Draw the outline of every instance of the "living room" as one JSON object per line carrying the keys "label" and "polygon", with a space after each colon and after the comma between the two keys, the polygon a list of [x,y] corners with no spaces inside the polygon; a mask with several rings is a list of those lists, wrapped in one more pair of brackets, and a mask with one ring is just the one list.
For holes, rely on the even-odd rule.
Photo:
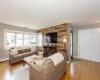
{"label": "living room", "polygon": [[100,48],[99,50],[100,44],[100,10],[99,12],[100,4],[99,6],[100,1],[97,0],[93,1],[94,0],[89,1],[81,0],[82,1],[76,0],[72,1],[72,0],[41,0],[43,1],[35,0],[11,0],[5,1],[7,0],[1,0],[0,3],[0,80],[100,80],[100,75],[99,77],[100,71]]}

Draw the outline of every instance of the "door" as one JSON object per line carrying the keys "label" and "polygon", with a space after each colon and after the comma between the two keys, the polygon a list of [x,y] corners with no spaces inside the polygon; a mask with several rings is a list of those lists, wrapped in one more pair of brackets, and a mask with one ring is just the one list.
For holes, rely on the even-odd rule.
{"label": "door", "polygon": [[78,50],[79,58],[83,59],[90,60],[90,30],[79,30],[78,33]]}
{"label": "door", "polygon": [[98,29],[92,29],[91,32],[91,60],[93,61],[100,62],[100,28]]}

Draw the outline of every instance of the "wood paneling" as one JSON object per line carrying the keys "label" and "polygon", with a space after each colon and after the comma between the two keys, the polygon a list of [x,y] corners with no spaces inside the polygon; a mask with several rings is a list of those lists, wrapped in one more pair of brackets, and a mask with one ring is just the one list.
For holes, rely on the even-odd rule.
{"label": "wood paneling", "polygon": [[52,27],[47,28],[45,29],[45,33],[47,33],[54,32],[54,28]]}
{"label": "wood paneling", "polygon": [[45,33],[45,29],[41,29],[41,30],[36,31],[39,33]]}
{"label": "wood paneling", "polygon": [[[65,38],[68,39],[68,33],[67,29],[68,31],[67,23],[65,24],[63,24],[52,27],[47,28],[39,30],[37,31],[43,33],[44,36],[46,33],[57,32],[57,40],[58,40],[56,45],[60,44],[59,45],[58,47],[57,45],[57,51],[64,50],[63,38],[64,40]],[[43,40],[44,40],[44,39],[43,38]],[[67,48],[67,47],[66,46],[66,48]]]}

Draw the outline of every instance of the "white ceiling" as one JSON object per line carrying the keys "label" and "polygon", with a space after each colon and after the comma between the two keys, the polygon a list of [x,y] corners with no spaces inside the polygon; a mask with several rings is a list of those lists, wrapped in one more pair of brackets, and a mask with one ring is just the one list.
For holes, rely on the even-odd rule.
{"label": "white ceiling", "polygon": [[100,22],[100,0],[0,0],[0,23],[11,24],[9,25],[14,25],[22,27],[27,27],[33,29],[39,29],[56,25],[69,22],[70,23],[84,23],[86,24],[91,23]]}

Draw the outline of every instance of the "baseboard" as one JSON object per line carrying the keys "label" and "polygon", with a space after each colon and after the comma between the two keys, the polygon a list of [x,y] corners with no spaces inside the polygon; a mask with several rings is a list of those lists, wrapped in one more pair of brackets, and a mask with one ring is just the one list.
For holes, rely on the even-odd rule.
{"label": "baseboard", "polygon": [[73,56],[73,58],[78,58],[80,57]]}
{"label": "baseboard", "polygon": [[10,59],[8,58],[4,58],[6,59],[0,59],[0,62],[6,61]]}

